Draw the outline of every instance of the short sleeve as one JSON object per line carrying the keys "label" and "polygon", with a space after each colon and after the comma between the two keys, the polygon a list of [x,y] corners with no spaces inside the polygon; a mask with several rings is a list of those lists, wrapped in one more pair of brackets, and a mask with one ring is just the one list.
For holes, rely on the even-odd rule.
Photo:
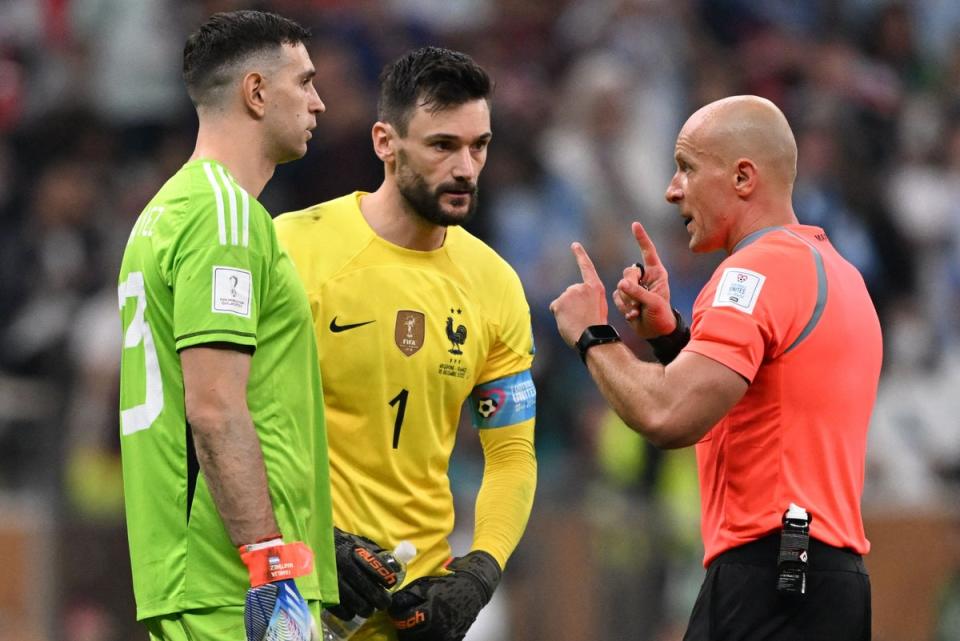
{"label": "short sleeve", "polygon": [[789,340],[796,337],[814,307],[817,293],[817,280],[814,265],[806,246],[798,243],[797,247],[749,248],[735,254],[723,262],[695,302],[690,341],[684,350],[701,354],[725,365],[752,382],[761,364],[779,355]]}
{"label": "short sleeve", "polygon": [[728,307],[716,307],[711,304],[716,294],[716,283],[712,282],[701,293],[694,307],[693,321],[691,325],[691,339],[684,350],[701,354],[730,368],[751,382],[763,360],[765,351],[764,328],[764,320],[755,308],[751,314]]}
{"label": "short sleeve", "polygon": [[[183,218],[185,226],[178,235],[178,239],[170,248],[167,276],[174,297],[173,327],[176,350],[207,343],[222,342],[256,348],[260,303],[269,284],[268,267],[269,246],[262,246],[269,241],[260,230],[259,219],[264,212],[251,199],[251,217],[254,223],[252,233],[237,233],[218,234],[218,221],[226,219],[228,228],[232,216],[218,217],[217,205],[213,198],[206,195],[193,198]],[[237,220],[247,221],[245,216]]]}
{"label": "short sleeve", "polygon": [[224,342],[256,348],[257,343],[257,330],[262,293],[265,286],[265,267],[262,260],[257,254],[245,249],[212,247],[193,251],[183,256],[174,272],[174,333],[177,350],[204,343]]}

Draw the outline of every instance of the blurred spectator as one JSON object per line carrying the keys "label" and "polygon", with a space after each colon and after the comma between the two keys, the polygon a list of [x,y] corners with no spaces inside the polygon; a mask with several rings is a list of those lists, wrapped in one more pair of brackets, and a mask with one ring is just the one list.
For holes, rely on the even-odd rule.
{"label": "blurred spectator", "polygon": [[180,9],[174,0],[71,0],[69,4],[73,39],[83,51],[83,63],[77,71],[86,79],[81,88],[82,97],[98,115],[121,131],[121,143],[139,143],[142,136],[156,133],[155,129],[165,123],[174,122],[188,110],[189,103],[180,78],[179,65],[171,63],[181,55],[182,29],[175,17]]}
{"label": "blurred spectator", "polygon": [[85,297],[93,293],[104,277],[103,266],[98,264],[100,247],[95,218],[99,177],[93,168],[79,160],[67,158],[56,163],[41,172],[29,201],[26,220],[7,237],[4,249],[5,283],[11,290],[10,320],[1,335],[4,366],[22,371],[61,375],[64,346],[76,309]]}

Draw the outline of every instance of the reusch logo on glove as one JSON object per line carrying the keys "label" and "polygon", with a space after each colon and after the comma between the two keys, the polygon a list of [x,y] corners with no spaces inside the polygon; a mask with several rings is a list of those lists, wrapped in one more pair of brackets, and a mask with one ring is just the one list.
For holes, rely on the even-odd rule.
{"label": "reusch logo on glove", "polygon": [[419,624],[426,622],[426,616],[423,610],[417,610],[414,615],[404,620],[393,619],[394,626],[398,629],[405,630],[414,627]]}
{"label": "reusch logo on glove", "polygon": [[389,587],[395,586],[397,580],[396,573],[385,565],[376,555],[363,547],[357,546],[354,551],[357,556],[367,563],[369,567],[382,577]]}

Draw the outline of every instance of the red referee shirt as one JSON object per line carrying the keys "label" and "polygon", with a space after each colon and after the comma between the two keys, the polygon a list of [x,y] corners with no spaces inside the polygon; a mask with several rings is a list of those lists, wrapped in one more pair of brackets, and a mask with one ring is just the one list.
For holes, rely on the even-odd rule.
{"label": "red referee shirt", "polygon": [[828,544],[866,553],[869,549],[860,513],[868,425],[876,394],[882,358],[881,332],[875,309],[859,272],[838,254],[821,228],[798,225],[762,229],[745,238],[718,268],[695,302],[691,340],[685,349],[708,357],[736,371],[751,383],[743,399],[696,444],[701,494],[705,567],[721,552],[754,540],[780,528],[783,513],[791,502],[804,507],[813,515],[810,535]]}

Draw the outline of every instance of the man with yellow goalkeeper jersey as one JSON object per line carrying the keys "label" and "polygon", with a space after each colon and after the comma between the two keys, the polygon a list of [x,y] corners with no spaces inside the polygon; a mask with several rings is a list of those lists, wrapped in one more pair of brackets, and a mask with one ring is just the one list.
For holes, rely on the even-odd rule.
{"label": "man with yellow goalkeeper jersey", "polygon": [[[465,54],[428,46],[401,57],[382,72],[378,120],[372,128],[373,150],[384,163],[385,177],[377,192],[359,192],[276,218],[277,234],[305,284],[314,321],[324,385],[335,524],[389,549],[405,538],[414,543],[419,553],[409,565],[406,585],[393,595],[388,611],[373,616],[354,638],[411,641],[452,641],[462,639],[500,580],[502,570],[525,529],[537,481],[533,437],[536,395],[530,372],[534,350],[528,306],[517,273],[489,247],[460,226],[477,208],[477,180],[484,165],[491,136],[489,97],[491,85],[488,75]],[[476,501],[476,524],[471,552],[451,561],[447,538],[454,525],[453,502],[447,473],[462,405],[468,398],[485,457],[484,476]]]}

